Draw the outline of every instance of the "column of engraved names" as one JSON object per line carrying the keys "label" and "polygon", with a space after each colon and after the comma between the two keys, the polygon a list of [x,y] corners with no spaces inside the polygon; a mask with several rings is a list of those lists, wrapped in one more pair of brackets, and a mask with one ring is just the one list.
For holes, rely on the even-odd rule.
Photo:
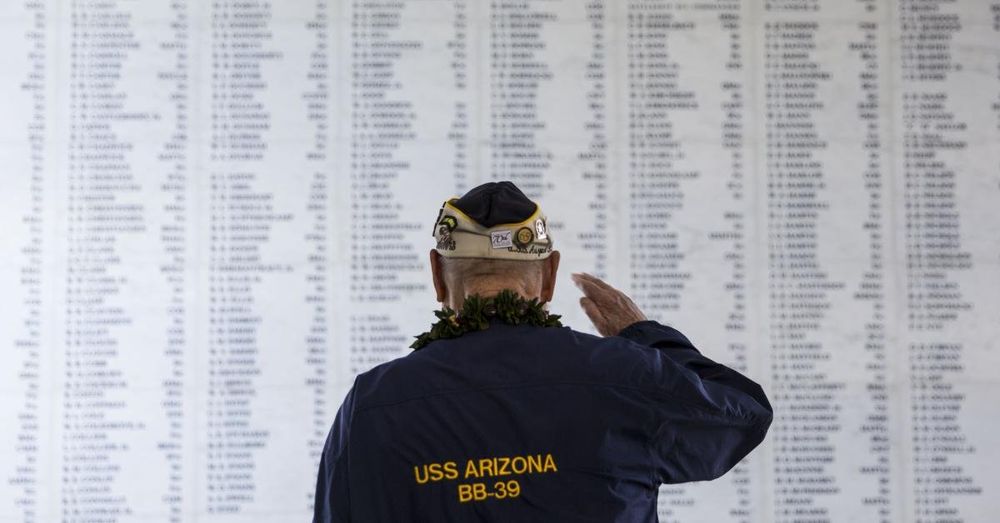
{"label": "column of engraved names", "polygon": [[404,198],[394,187],[404,178],[417,175],[401,152],[403,146],[417,139],[415,103],[407,96],[407,88],[397,76],[397,66],[402,60],[413,59],[423,47],[421,40],[407,39],[400,35],[407,10],[417,8],[403,3],[355,1],[352,5],[351,15],[350,158],[350,303],[355,311],[350,317],[350,373],[355,374],[396,357],[410,342],[410,333],[402,331],[391,311],[391,305],[400,303],[413,293],[425,289],[427,285],[408,282],[423,266],[415,248],[406,239],[411,231],[420,231],[430,235],[428,222],[410,220],[401,213],[399,201]]}
{"label": "column of engraved names", "polygon": [[[314,474],[320,459],[332,416],[327,400],[330,382],[331,348],[329,288],[331,281],[330,271],[333,261],[329,248],[331,242],[329,220],[332,183],[330,170],[331,160],[329,147],[332,80],[331,73],[329,4],[327,0],[315,0],[311,5],[306,22],[307,34],[312,41],[304,83],[305,89],[301,95],[311,132],[304,160],[309,169],[308,193],[304,211],[307,227],[304,238],[309,246],[305,268],[306,291],[305,300],[309,317],[307,331],[303,340],[307,373],[303,380],[310,390],[311,407],[306,448],[310,468],[302,472],[308,477]],[[306,507],[312,507],[314,488],[307,480],[303,500]]]}
{"label": "column of engraved names", "polygon": [[680,33],[694,31],[695,23],[676,19],[670,4],[656,4],[640,1],[629,1],[626,13],[628,150],[627,165],[628,179],[629,267],[632,295],[651,317],[665,318],[678,309],[686,282],[691,276],[681,268],[685,255],[678,246],[678,232],[672,228],[672,217],[684,207],[684,182],[698,176],[697,171],[685,168],[683,161],[685,154],[674,132],[674,119],[699,109],[695,93],[680,81],[680,65],[668,46],[671,39],[678,38]]}
{"label": "column of engraved names", "polygon": [[[824,12],[806,15],[775,11],[765,31],[770,288],[772,340],[776,340],[772,362],[777,418],[774,429],[775,516],[780,520],[808,517],[834,521],[847,518],[892,521],[886,332],[885,211],[886,188],[883,178],[882,65],[884,61],[880,23],[884,16],[871,1],[824,6]],[[861,443],[867,452],[849,452]],[[833,46],[820,44],[828,40],[843,42]],[[848,410],[842,404],[863,405]],[[836,69],[821,64],[839,64]],[[851,482],[840,481],[849,474]]]}
{"label": "column of engraved names", "polygon": [[551,166],[553,154],[536,136],[550,124],[541,117],[538,105],[539,93],[543,83],[552,81],[553,75],[550,65],[542,60],[542,52],[552,44],[545,39],[543,33],[545,26],[556,22],[557,18],[553,4],[545,3],[538,4],[523,2],[496,1],[490,3],[489,17],[490,21],[489,44],[490,53],[489,76],[490,167],[491,179],[513,180],[530,198],[539,198],[547,188],[545,175]]}
{"label": "column of engraved names", "polygon": [[963,247],[961,230],[963,225],[957,193],[962,175],[954,164],[957,154],[968,154],[967,122],[957,120],[949,92],[956,85],[955,78],[964,67],[955,55],[953,42],[964,26],[955,5],[949,2],[900,0],[897,5],[900,34],[900,73],[902,163],[901,182],[905,237],[905,278],[910,384],[913,510],[916,521],[964,521],[957,496],[979,495],[983,488],[962,467],[963,456],[975,456],[976,448],[969,442],[959,420],[965,397],[954,385],[960,382],[967,347],[954,328],[962,314],[972,310],[972,304],[965,296],[958,281],[964,272],[973,270],[972,254]]}
{"label": "column of engraved names", "polygon": [[817,114],[827,105],[818,95],[821,85],[830,81],[830,75],[816,59],[819,22],[809,21],[764,21],[764,85],[767,189],[768,289],[772,384],[772,402],[775,407],[775,419],[771,429],[774,457],[774,517],[777,522],[803,520],[830,521],[835,496],[842,490],[831,468],[836,456],[833,437],[842,430],[837,394],[845,385],[831,380],[827,363],[832,357],[822,338],[826,312],[831,306],[830,293],[845,286],[830,279],[819,256],[820,224],[829,219],[829,204],[823,190],[829,184],[820,155],[827,146],[816,123]]}
{"label": "column of engraved names", "polygon": [[207,368],[201,371],[206,375],[204,429],[198,428],[206,450],[200,468],[199,488],[204,504],[198,510],[213,514],[233,514],[252,507],[261,477],[257,473],[260,453],[270,440],[270,431],[254,419],[262,348],[260,342],[263,320],[258,289],[269,280],[291,272],[292,267],[263,259],[262,250],[272,239],[272,228],[293,218],[275,209],[273,194],[266,192],[266,173],[260,168],[267,153],[272,115],[260,98],[269,83],[263,72],[266,63],[280,59],[282,53],[275,51],[270,26],[272,15],[270,4],[227,0],[213,1],[210,11],[210,60],[208,65],[210,106],[209,121],[207,208],[208,222]]}
{"label": "column of engraved names", "polygon": [[[130,385],[121,361],[122,352],[129,349],[119,341],[123,332],[135,319],[112,297],[123,292],[131,279],[118,246],[130,236],[147,233],[141,205],[127,203],[143,189],[124,153],[134,145],[118,134],[118,127],[130,117],[124,113],[123,67],[139,47],[131,25],[131,15],[120,9],[117,2],[95,3],[74,0],[69,7],[69,114],[68,169],[66,180],[66,275],[64,291],[64,358],[65,378],[62,388],[60,447],[61,508],[63,521],[85,521],[130,516],[133,508],[122,489],[123,471],[128,462],[128,434],[146,428],[127,416],[137,406],[125,394]],[[149,115],[135,115],[136,119],[148,120]]]}
{"label": "column of engraved names", "polygon": [[13,516],[27,523],[37,522],[42,508],[38,501],[40,486],[39,453],[44,442],[41,430],[40,402],[43,343],[42,323],[43,303],[43,251],[46,247],[43,226],[45,222],[44,205],[48,202],[45,187],[46,152],[45,143],[47,101],[45,85],[48,78],[46,38],[49,26],[47,5],[41,3],[24,3],[23,8],[24,24],[11,33],[25,40],[27,70],[14,70],[24,75],[4,80],[17,81],[30,109],[18,130],[26,136],[25,147],[15,152],[27,158],[25,176],[28,180],[21,200],[27,204],[15,227],[7,232],[22,240],[18,245],[17,288],[7,295],[17,300],[16,307],[22,312],[16,317],[17,325],[11,334],[10,345],[2,349],[12,357],[11,365],[16,372],[16,423],[7,426],[16,433],[13,448],[0,450],[5,456],[12,451],[14,457],[3,466],[3,480],[10,489],[11,499],[1,500],[0,517]]}

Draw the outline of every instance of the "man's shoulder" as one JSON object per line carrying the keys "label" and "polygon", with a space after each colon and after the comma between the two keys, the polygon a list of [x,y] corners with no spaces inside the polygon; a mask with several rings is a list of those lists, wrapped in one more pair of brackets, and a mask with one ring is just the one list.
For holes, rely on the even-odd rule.
{"label": "man's shoulder", "polygon": [[487,368],[506,360],[530,356],[534,359],[563,354],[567,351],[580,350],[590,350],[601,344],[607,344],[609,339],[578,331],[566,326],[560,327],[536,327],[524,325],[514,326],[503,324],[494,324],[490,328],[465,334],[459,337],[434,340],[424,347],[377,365],[358,375],[358,380],[369,386],[378,385],[416,373],[438,370],[443,365],[473,366],[477,368]]}
{"label": "man's shoulder", "polygon": [[436,340],[421,349],[379,365],[358,376],[355,386],[359,410],[435,395],[478,388],[501,387],[511,384],[565,381],[587,381],[613,383],[629,379],[642,359],[636,351],[651,350],[626,338],[620,337],[602,337],[565,327],[538,327],[495,324],[488,329],[466,334],[457,338]]}

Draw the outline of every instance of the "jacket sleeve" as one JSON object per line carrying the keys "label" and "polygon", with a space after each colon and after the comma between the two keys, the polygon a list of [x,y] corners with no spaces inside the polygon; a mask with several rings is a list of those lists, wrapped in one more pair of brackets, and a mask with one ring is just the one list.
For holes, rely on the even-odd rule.
{"label": "jacket sleeve", "polygon": [[741,374],[702,355],[683,334],[673,328],[651,321],[642,321],[625,328],[618,336],[658,350],[643,352],[651,389],[659,398],[654,403],[649,445],[656,474],[662,483],[675,483],[713,479],[726,473],[762,441],[772,421],[772,408],[761,387]]}
{"label": "jacket sleeve", "polygon": [[350,429],[355,405],[354,398],[355,394],[353,386],[340,408],[327,438],[319,466],[314,504],[314,523],[346,523],[351,522],[349,490],[349,455],[348,450]]}

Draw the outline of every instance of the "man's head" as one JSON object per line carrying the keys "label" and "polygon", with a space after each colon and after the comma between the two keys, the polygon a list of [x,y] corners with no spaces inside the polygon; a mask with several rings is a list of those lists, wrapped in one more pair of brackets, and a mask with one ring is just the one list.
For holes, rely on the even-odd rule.
{"label": "man's head", "polygon": [[444,203],[435,222],[433,233],[438,246],[430,252],[431,267],[438,301],[457,310],[468,295],[491,296],[503,289],[511,289],[528,298],[537,298],[544,303],[552,300],[560,254],[553,250],[546,219],[539,207],[510,182],[491,182],[474,188],[460,198],[451,199]]}

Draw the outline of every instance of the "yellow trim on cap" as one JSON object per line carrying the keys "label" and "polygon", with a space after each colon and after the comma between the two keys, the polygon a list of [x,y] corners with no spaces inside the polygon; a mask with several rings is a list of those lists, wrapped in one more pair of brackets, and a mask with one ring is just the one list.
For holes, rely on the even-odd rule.
{"label": "yellow trim on cap", "polygon": [[472,218],[450,203],[453,199],[445,202],[444,205],[465,219],[485,229],[494,229],[502,227],[507,228],[524,225],[536,219],[541,212],[540,206],[536,203],[532,202],[536,207],[535,212],[526,219],[520,222],[498,224],[488,227],[483,226],[476,220]]}

